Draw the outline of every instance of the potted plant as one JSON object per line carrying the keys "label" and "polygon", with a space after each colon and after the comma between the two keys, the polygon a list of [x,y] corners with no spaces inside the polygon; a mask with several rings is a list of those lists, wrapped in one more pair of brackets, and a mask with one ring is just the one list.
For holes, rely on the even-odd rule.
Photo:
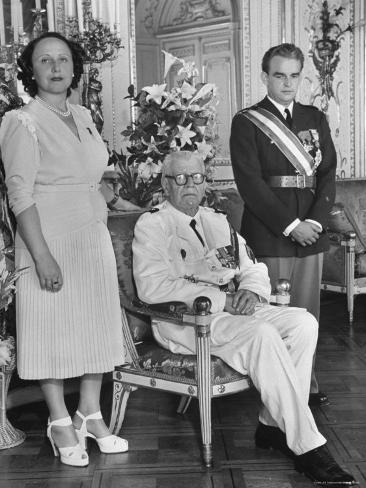
{"label": "potted plant", "polygon": [[126,140],[126,152],[113,150],[110,155],[110,163],[116,170],[107,172],[105,178],[113,183],[122,198],[142,207],[157,203],[161,197],[161,171],[163,158],[170,152],[184,150],[195,151],[201,154],[208,168],[215,155],[217,134],[216,127],[216,86],[211,83],[196,83],[198,73],[195,64],[173,56],[163,50],[165,57],[165,67],[164,80],[173,65],[180,65],[175,85],[168,90],[166,82],[145,87],[137,94],[133,85],[129,87],[127,96],[138,110],[137,120],[126,128],[122,133]]}
{"label": "potted plant", "polygon": [[[15,345],[15,326],[14,311],[8,308],[12,304],[16,288],[15,284],[23,269],[15,269],[14,260],[14,220],[9,212],[3,166],[0,158],[0,450],[15,446],[23,442],[25,438],[25,434],[11,425],[6,416],[6,401],[10,380],[16,366]],[[24,101],[8,88],[12,80],[7,71],[1,68],[0,73],[0,123],[4,114],[8,111],[22,106]]]}
{"label": "potted plant", "polygon": [[13,262],[7,258],[5,244],[0,232],[0,331],[0,450],[18,445],[25,439],[25,434],[11,425],[6,416],[6,399],[11,377],[16,367],[15,344],[15,339],[11,332],[12,320],[9,320],[9,316],[8,309],[13,300],[16,289],[15,285],[16,281],[24,269],[19,269],[15,270]]}

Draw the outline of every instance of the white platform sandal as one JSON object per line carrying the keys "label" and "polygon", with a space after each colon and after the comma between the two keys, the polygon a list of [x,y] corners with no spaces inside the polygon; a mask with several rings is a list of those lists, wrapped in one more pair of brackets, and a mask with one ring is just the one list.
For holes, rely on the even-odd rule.
{"label": "white platform sandal", "polygon": [[95,413],[85,416],[77,410],[76,413],[82,420],[82,424],[80,429],[75,429],[77,435],[79,440],[79,444],[86,449],[86,438],[89,437],[95,440],[97,443],[101,452],[104,453],[120,453],[128,451],[128,441],[118,436],[112,434],[101,438],[98,438],[87,430],[87,426],[86,424],[88,420],[100,420],[103,418],[101,412],[99,411]]}
{"label": "white platform sandal", "polygon": [[48,420],[47,432],[47,436],[50,442],[54,452],[55,457],[60,456],[60,460],[63,464],[80,467],[86,467],[89,463],[89,457],[87,453],[83,447],[79,443],[74,446],[70,447],[59,447],[56,445],[52,435],[52,426],[62,427],[66,427],[72,425],[72,421],[69,415],[68,417],[63,418],[52,421]]}

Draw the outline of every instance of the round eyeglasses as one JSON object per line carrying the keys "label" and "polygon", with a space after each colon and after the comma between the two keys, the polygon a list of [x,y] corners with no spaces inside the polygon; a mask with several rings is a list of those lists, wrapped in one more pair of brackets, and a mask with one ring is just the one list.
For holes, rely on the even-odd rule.
{"label": "round eyeglasses", "polygon": [[171,175],[165,175],[165,177],[170,179],[174,179],[176,184],[179,186],[184,186],[187,182],[190,177],[191,177],[193,182],[195,185],[199,185],[203,183],[207,176],[201,173],[195,173],[189,174],[181,173],[183,174]]}

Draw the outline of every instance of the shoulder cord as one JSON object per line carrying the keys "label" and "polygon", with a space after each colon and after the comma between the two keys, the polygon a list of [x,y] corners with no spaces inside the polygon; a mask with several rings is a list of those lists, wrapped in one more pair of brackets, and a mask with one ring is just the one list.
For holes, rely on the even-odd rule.
{"label": "shoulder cord", "polygon": [[230,234],[231,243],[233,250],[234,258],[236,266],[238,267],[240,266],[239,251],[239,246],[237,234],[235,230],[227,218],[228,226],[229,224]]}

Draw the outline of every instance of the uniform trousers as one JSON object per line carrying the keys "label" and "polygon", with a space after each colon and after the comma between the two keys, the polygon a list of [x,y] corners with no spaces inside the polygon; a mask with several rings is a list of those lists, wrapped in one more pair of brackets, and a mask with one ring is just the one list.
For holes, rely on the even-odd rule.
{"label": "uniform trousers", "polygon": [[[273,288],[277,280],[281,278],[289,280],[291,287],[291,306],[304,308],[314,315],[319,322],[320,308],[320,288],[322,275],[323,261],[323,253],[313,255],[299,258],[297,257],[261,257],[257,259],[267,265],[271,283]],[[317,393],[319,388],[315,373],[315,354],[314,354],[310,388],[310,393]]]}
{"label": "uniform trousers", "polygon": [[[260,394],[263,405],[261,409],[259,419],[264,424],[278,427],[286,434],[287,444],[294,453],[299,455],[323,445],[327,440],[319,433],[312,414],[308,406],[308,400],[312,360],[317,341],[318,325],[314,317],[303,309],[278,307],[262,303],[257,305],[254,315],[232,315],[226,312],[215,314],[211,324],[211,353],[221,358],[234,369],[243,374],[248,374]],[[157,341],[164,347],[176,353],[191,354],[195,352],[195,334],[193,328],[165,322],[154,322],[153,329]]]}

